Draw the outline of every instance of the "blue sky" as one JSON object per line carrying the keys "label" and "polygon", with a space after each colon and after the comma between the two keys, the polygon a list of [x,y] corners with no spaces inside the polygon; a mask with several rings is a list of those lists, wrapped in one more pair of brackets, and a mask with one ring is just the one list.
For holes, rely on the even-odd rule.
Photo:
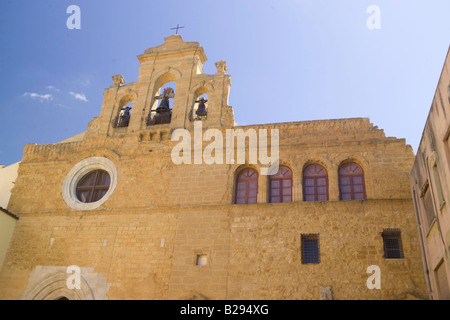
{"label": "blue sky", "polygon": [[[58,142],[86,130],[88,122],[100,112],[104,89],[112,84],[111,76],[121,73],[129,83],[137,80],[139,63],[136,57],[148,48],[160,45],[177,24],[186,27],[178,31],[185,41],[196,41],[202,45],[208,58],[204,65],[204,73],[215,73],[214,61],[226,60],[232,82],[229,103],[234,109],[236,123],[241,125],[280,122],[359,117],[367,117],[376,125],[385,130],[387,136],[403,137],[416,151],[450,43],[450,0],[421,1],[411,0],[288,0],[166,1],[134,0],[130,1],[102,0],[89,1],[83,0],[0,0],[0,68],[3,80],[0,89],[0,109],[3,121],[0,127],[0,164],[9,165],[21,160],[25,143],[49,144]],[[81,11],[81,30],[69,30],[65,22],[71,15],[65,12],[70,5],[78,5]],[[380,9],[381,29],[369,30],[366,23],[371,15],[366,10],[372,4]]]}

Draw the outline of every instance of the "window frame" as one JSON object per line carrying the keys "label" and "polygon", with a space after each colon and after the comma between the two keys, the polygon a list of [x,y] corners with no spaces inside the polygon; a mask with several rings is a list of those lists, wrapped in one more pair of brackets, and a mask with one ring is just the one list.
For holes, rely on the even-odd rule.
{"label": "window frame", "polygon": [[[76,194],[78,200],[84,203],[91,203],[99,201],[105,195],[109,188],[111,183],[110,184],[111,179],[109,173],[102,169],[95,169],[97,170],[90,171],[79,180],[76,187]],[[80,199],[79,192],[86,192],[86,191],[90,192],[87,201],[83,201]],[[107,185],[99,185],[99,178],[105,178],[106,174],[109,182]],[[94,178],[89,178],[93,184],[81,186],[80,185],[83,181],[95,174]],[[97,200],[96,191],[103,190],[106,192],[101,196]]]}
{"label": "window frame", "polygon": [[[399,229],[393,228],[395,229],[384,229],[382,233],[383,243],[383,248],[384,256],[383,254],[384,259],[390,260],[397,259],[404,259],[404,254],[401,234],[401,230]],[[389,248],[388,241],[393,241],[393,240],[397,242],[396,244],[397,248]],[[398,251],[398,255],[394,256],[393,255],[392,251]]]}
{"label": "window frame", "polygon": [[[292,171],[289,167],[285,166],[279,166],[277,173],[269,176],[269,203],[286,203],[293,202],[293,194],[292,190],[293,186],[293,175]],[[279,182],[279,188],[272,187],[272,182]],[[276,188],[280,192],[277,196],[272,193]],[[281,173],[282,169],[284,169],[290,174],[288,175]],[[284,194],[284,189],[289,189],[289,194],[287,195]],[[273,201],[273,197],[278,197],[280,200],[276,202]],[[286,187],[284,186],[287,181],[290,181],[290,186]],[[284,201],[285,196],[290,197],[290,201]]]}
{"label": "window frame", "polygon": [[434,183],[433,183],[435,191],[437,197],[436,197],[438,202],[435,206],[440,209],[441,211],[446,202],[445,200],[440,177],[439,170],[436,162],[432,167],[432,171]]}
{"label": "window frame", "polygon": [[433,225],[437,218],[437,213],[434,206],[431,187],[428,180],[423,185],[420,198],[423,209],[423,215],[422,215],[425,219],[428,232],[430,231]]}
{"label": "window frame", "polygon": [[444,262],[444,261],[443,257],[439,262],[434,269],[435,282],[437,289],[438,298],[441,300],[448,300],[450,297],[450,290],[448,282],[448,277]]}
{"label": "window frame", "polygon": [[[339,199],[343,201],[352,200],[366,200],[367,198],[365,180],[365,176],[363,168],[357,163],[353,161],[349,161],[351,162],[346,162],[341,165],[338,170],[338,177],[339,195]],[[361,173],[356,174],[352,172],[350,173],[341,173],[341,170],[350,165],[354,165],[359,169]],[[354,186],[360,184],[355,184],[353,179],[358,177],[362,178],[361,179],[362,192],[354,192]],[[341,179],[346,177],[350,178],[350,184],[343,185]],[[350,186],[351,191],[350,192],[343,193],[343,186]],[[355,199],[355,194],[362,193],[363,195],[363,199]],[[350,199],[343,199],[343,194],[350,194]]]}
{"label": "window frame", "polygon": [[[308,234],[301,234],[301,263],[304,264],[320,264],[320,237],[319,233],[310,233]],[[308,257],[307,255],[305,242],[308,241],[316,241],[315,249],[314,247],[313,249],[318,252],[314,252],[317,254],[317,259],[312,261],[308,259],[313,259],[316,257]]]}
{"label": "window frame", "polygon": [[[303,195],[303,201],[309,202],[320,201],[329,201],[329,184],[328,173],[325,167],[317,163],[313,163],[308,165],[303,169],[302,177]],[[320,200],[318,199],[319,195],[324,195],[317,192],[318,185],[317,183],[318,179],[322,179],[325,178],[326,184],[325,186],[326,190],[326,200]],[[306,200],[307,195],[306,192],[306,188],[311,186],[306,186],[306,179],[312,179],[314,182],[313,189],[314,187],[314,192],[313,194],[314,200]],[[325,173],[321,175],[313,175],[307,176],[304,174],[308,171],[307,170],[314,166],[316,167],[320,167]]]}
{"label": "window frame", "polygon": [[[98,208],[110,198],[114,192],[118,181],[118,170],[114,163],[110,160],[104,157],[90,157],[78,162],[68,173],[63,183],[62,190],[62,196],[67,205],[73,209],[78,210],[92,210]],[[77,197],[76,190],[78,183],[87,173],[98,169],[102,169],[110,174],[110,187],[104,196],[99,201],[88,203],[81,202]]]}
{"label": "window frame", "polygon": [[[234,204],[253,204],[257,203],[258,192],[259,182],[258,184],[259,176],[258,171],[255,169],[250,167],[246,167],[246,168],[241,169],[236,176],[235,181],[235,195]],[[238,199],[242,198],[238,196],[238,192],[243,190],[239,188],[239,183],[245,183],[245,187],[244,189],[245,193],[244,197],[244,202],[240,203],[238,203]],[[255,177],[245,179],[244,181],[239,181],[240,177],[244,175],[244,174],[249,171],[253,171],[255,175]],[[250,190],[256,190],[256,194],[253,198],[253,196],[249,197],[248,192]],[[256,188],[249,189],[249,183],[252,182],[256,182]],[[251,203],[248,202],[249,198],[255,199],[255,202],[251,202]]]}

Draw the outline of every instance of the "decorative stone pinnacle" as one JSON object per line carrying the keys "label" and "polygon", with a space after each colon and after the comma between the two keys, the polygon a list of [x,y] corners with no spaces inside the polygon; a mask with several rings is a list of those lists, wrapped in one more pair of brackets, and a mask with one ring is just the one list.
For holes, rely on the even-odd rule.
{"label": "decorative stone pinnacle", "polygon": [[113,79],[114,86],[120,86],[124,84],[125,82],[125,81],[124,77],[120,74],[112,76],[112,81]]}
{"label": "decorative stone pinnacle", "polygon": [[226,62],[223,60],[221,60],[215,63],[215,64],[217,71],[217,72],[222,73],[223,73],[228,70]]}

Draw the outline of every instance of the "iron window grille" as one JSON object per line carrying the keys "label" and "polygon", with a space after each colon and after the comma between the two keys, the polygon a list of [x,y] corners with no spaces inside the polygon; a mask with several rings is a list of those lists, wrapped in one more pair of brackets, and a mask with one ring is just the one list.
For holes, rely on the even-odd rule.
{"label": "iron window grille", "polygon": [[320,263],[320,253],[319,238],[319,234],[301,234],[301,256],[302,264],[316,264]]}
{"label": "iron window grille", "polygon": [[401,237],[401,233],[400,229],[384,229],[382,233],[384,249],[384,259],[400,259],[404,258]]}

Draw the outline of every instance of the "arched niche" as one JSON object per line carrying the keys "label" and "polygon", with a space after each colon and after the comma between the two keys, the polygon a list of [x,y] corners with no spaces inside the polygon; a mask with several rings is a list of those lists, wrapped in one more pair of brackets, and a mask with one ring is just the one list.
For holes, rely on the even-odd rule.
{"label": "arched niche", "polygon": [[156,79],[154,83],[153,89],[150,94],[150,105],[147,110],[146,123],[147,126],[170,123],[171,121],[173,102],[175,96],[177,80],[178,80],[180,76],[179,72],[172,72],[175,70],[170,70],[159,75]]}
{"label": "arched niche", "polygon": [[133,103],[137,98],[137,93],[134,91],[129,89],[119,94],[121,95],[116,99],[117,102],[115,108],[115,114],[112,120],[112,124],[114,128],[124,127],[128,127],[131,117]]}
{"label": "arched niche", "polygon": [[[189,119],[192,121],[198,121],[198,120],[202,121],[207,119],[209,100],[208,95],[208,91],[206,90],[197,90],[194,94],[194,98],[192,102],[192,106],[191,110],[189,114]],[[204,87],[202,87],[198,89],[207,89]]]}

